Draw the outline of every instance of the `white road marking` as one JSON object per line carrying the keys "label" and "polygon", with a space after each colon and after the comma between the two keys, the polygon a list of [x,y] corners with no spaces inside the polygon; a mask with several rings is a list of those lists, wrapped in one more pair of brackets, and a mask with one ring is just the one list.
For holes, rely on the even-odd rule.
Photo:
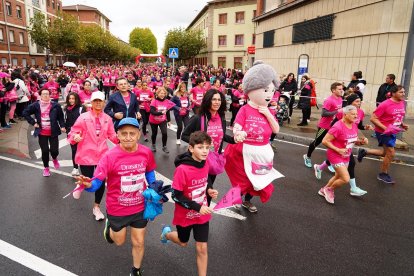
{"label": "white road marking", "polygon": [[[59,160],[60,166],[63,167],[72,167],[73,165],[73,164],[72,160]],[[53,161],[49,161],[49,167],[53,167]],[[38,161],[35,163],[42,165],[43,163],[42,161]]]}
{"label": "white road marking", "polygon": [[[66,138],[64,139],[59,140],[59,149],[68,145],[69,145],[69,144]],[[42,155],[41,150],[42,149],[37,149],[39,150],[35,150],[34,153],[37,159],[40,159]]]}
{"label": "white road marking", "polygon": [[[35,168],[42,170],[45,168],[41,165],[38,165],[31,163],[11,158],[5,157],[0,155],[0,159],[1,159],[30,167]],[[227,211],[220,212],[222,211],[217,212],[217,214],[232,218],[233,218],[241,220],[245,220],[247,218],[230,210],[227,210]],[[158,172],[155,172],[156,175],[156,179],[161,180],[166,184],[172,185],[172,180],[166,177]],[[69,173],[53,169],[50,169],[51,172],[62,175],[67,176],[72,178],[73,176]],[[171,198],[171,194],[168,194],[169,202],[174,203],[174,202]]]}
{"label": "white road marking", "polygon": [[37,272],[43,275],[48,275],[55,276],[53,275],[72,276],[77,275],[73,273],[53,264],[34,255],[21,249],[6,242],[0,239],[0,254],[16,262]]}

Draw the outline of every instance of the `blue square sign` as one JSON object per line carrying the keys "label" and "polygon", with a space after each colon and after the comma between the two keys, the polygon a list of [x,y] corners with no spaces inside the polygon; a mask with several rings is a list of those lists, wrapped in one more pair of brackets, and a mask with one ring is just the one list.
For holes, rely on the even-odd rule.
{"label": "blue square sign", "polygon": [[172,59],[178,58],[178,48],[169,48],[169,58],[174,58]]}

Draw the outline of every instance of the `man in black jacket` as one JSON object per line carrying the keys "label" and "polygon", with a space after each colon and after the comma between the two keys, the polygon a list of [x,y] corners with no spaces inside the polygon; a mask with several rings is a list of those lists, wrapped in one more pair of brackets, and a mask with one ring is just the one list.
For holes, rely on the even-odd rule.
{"label": "man in black jacket", "polygon": [[385,83],[380,86],[378,92],[376,99],[376,106],[380,105],[379,104],[387,99],[387,95],[392,89],[396,89],[397,87],[397,86],[394,81],[395,81],[395,75],[393,74],[388,74],[386,77]]}
{"label": "man in black jacket", "polygon": [[118,91],[117,91],[110,96],[106,105],[104,109],[104,112],[113,118],[114,123],[114,127],[117,128],[119,121],[126,117],[130,117],[140,119],[141,117],[139,110],[139,105],[136,97],[133,93],[129,91],[129,84],[126,78],[119,78],[116,83]]}

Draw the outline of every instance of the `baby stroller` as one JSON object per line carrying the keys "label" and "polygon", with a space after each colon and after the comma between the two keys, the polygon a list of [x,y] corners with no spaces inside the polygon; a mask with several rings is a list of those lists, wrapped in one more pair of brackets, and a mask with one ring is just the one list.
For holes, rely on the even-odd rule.
{"label": "baby stroller", "polygon": [[283,126],[283,122],[286,121],[290,124],[289,109],[288,110],[290,100],[291,98],[290,94],[287,92],[283,92],[280,96],[278,102],[278,107],[276,115],[276,117],[280,126]]}

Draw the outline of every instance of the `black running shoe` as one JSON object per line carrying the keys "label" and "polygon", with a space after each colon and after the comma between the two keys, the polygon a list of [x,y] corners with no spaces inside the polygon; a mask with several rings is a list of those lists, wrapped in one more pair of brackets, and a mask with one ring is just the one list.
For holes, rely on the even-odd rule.
{"label": "black running shoe", "polygon": [[367,154],[367,150],[363,149],[364,148],[360,148],[359,147],[358,152],[357,158],[358,162],[362,162],[362,160]]}
{"label": "black running shoe", "polygon": [[131,269],[130,276],[141,276],[143,275],[140,268],[136,269],[138,268],[132,267]]}
{"label": "black running shoe", "polygon": [[105,223],[104,234],[103,232],[104,236],[104,237],[107,242],[111,244],[115,242],[111,239],[110,234],[110,226],[108,218],[107,218]]}

